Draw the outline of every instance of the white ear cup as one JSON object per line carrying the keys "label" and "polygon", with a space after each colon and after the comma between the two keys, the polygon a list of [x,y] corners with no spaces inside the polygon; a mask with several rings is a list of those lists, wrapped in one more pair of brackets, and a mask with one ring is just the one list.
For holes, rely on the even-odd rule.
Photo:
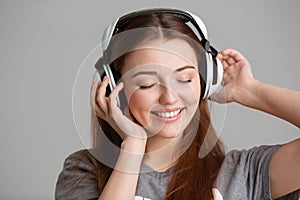
{"label": "white ear cup", "polygon": [[218,58],[216,58],[217,64],[217,83],[213,85],[210,86],[210,89],[207,97],[211,96],[214,93],[219,92],[219,91],[222,87],[222,80],[224,71],[223,70],[223,66],[221,62]]}
{"label": "white ear cup", "polygon": [[[213,94],[213,93],[217,92],[221,89],[222,85],[221,84],[223,76],[223,68],[222,64],[220,60],[216,58],[217,62],[217,83],[215,84],[213,84],[213,80],[214,74],[216,70],[213,69],[213,63],[212,54],[206,52],[207,68],[206,86],[204,94],[203,99],[207,98]],[[199,34],[195,34],[199,37],[200,41],[203,39],[207,39],[208,37],[208,35],[206,27],[203,21],[196,15],[188,11],[185,12],[189,13],[192,16],[197,23],[201,30],[205,38],[201,38]]]}
{"label": "white ear cup", "polygon": [[211,89],[212,83],[213,79],[212,81],[213,73],[213,64],[212,55],[208,53],[205,54],[206,56],[207,71],[206,78],[206,84],[205,91],[203,97],[203,99],[207,98],[209,95]]}
{"label": "white ear cup", "polygon": [[[221,62],[218,58],[216,58],[217,64],[217,69],[214,70],[212,55],[210,53],[206,53],[207,67],[207,68],[206,86],[203,98],[204,99],[209,97],[214,93],[218,92],[222,87],[222,80],[224,71],[223,70],[223,66]],[[213,83],[213,79],[214,73],[216,73],[217,81],[214,85]]]}

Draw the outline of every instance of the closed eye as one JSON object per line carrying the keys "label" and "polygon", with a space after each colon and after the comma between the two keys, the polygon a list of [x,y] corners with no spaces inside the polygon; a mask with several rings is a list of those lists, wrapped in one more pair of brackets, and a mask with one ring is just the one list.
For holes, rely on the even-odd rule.
{"label": "closed eye", "polygon": [[193,81],[191,79],[187,79],[185,80],[178,80],[178,82],[183,83],[189,83]]}
{"label": "closed eye", "polygon": [[146,85],[142,85],[138,87],[141,89],[148,89],[154,86],[156,83],[152,83],[154,84]]}

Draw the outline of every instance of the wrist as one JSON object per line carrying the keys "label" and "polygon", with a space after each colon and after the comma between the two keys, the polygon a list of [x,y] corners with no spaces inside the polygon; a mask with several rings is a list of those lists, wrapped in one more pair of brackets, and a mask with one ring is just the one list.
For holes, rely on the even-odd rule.
{"label": "wrist", "polygon": [[118,161],[115,166],[115,170],[131,173],[139,173],[140,167],[141,164],[144,157],[145,150],[146,148],[146,143],[144,140],[136,138],[126,138],[122,143],[121,145],[121,149]]}
{"label": "wrist", "polygon": [[122,142],[121,146],[121,150],[127,152],[137,154],[144,154],[145,152],[146,147],[146,143],[147,139],[142,138],[138,138],[128,137]]}
{"label": "wrist", "polygon": [[235,92],[237,93],[233,99],[234,102],[241,104],[245,106],[252,107],[258,102],[260,94],[260,92],[263,86],[263,83],[254,79],[252,81]]}

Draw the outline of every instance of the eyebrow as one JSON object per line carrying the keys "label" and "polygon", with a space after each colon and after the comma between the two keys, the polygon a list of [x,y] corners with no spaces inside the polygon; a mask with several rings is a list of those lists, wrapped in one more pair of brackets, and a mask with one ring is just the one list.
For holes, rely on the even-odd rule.
{"label": "eyebrow", "polygon": [[[157,72],[153,71],[141,71],[137,73],[132,76],[131,78],[133,78],[139,75],[157,75]],[[174,71],[176,72],[180,72],[187,69],[195,69],[195,67],[187,65],[188,66],[184,66],[179,68]]]}
{"label": "eyebrow", "polygon": [[141,71],[137,73],[132,76],[131,78],[133,78],[139,75],[156,75],[158,74],[154,71]]}
{"label": "eyebrow", "polygon": [[193,66],[186,65],[188,66],[179,67],[181,68],[176,69],[176,72],[180,72],[187,69],[195,69],[195,67]]}

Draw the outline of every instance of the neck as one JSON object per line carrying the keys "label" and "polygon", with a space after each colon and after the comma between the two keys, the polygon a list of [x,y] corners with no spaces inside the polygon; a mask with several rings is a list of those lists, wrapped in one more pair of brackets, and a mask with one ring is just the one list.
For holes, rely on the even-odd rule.
{"label": "neck", "polygon": [[177,154],[179,146],[183,138],[179,136],[174,138],[166,138],[158,136],[153,136],[153,137],[147,139],[146,153],[143,162],[152,168],[159,172],[164,171],[175,165],[176,161],[178,158]]}

